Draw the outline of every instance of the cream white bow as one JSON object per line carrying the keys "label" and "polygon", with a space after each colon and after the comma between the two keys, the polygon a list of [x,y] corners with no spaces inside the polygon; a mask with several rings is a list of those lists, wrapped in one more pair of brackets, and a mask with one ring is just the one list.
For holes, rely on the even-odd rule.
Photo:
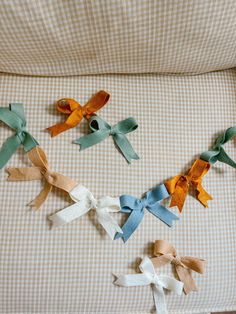
{"label": "cream white bow", "polygon": [[118,276],[118,279],[114,283],[117,285],[126,287],[137,286],[144,286],[152,284],[153,291],[153,295],[157,314],[168,314],[165,300],[165,296],[163,288],[170,290],[174,292],[179,295],[181,295],[183,288],[183,283],[175,279],[175,278],[164,275],[157,276],[155,270],[151,261],[147,256],[142,261],[139,267],[142,273],[140,274],[132,274],[128,275]]}
{"label": "cream white bow", "polygon": [[48,219],[52,221],[53,226],[60,226],[69,223],[87,213],[92,209],[96,210],[96,215],[99,222],[113,240],[116,233],[119,232],[123,233],[122,229],[119,226],[116,221],[109,213],[114,212],[120,212],[120,204],[119,197],[114,198],[107,196],[103,197],[97,201],[91,192],[85,187],[80,184],[70,191],[69,195],[75,203],[72,205],[48,217]]}

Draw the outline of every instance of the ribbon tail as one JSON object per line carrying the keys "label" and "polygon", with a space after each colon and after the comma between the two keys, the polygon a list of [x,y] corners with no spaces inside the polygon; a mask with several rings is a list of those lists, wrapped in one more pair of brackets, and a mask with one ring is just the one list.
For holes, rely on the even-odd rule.
{"label": "ribbon tail", "polygon": [[54,227],[58,227],[71,222],[76,219],[77,219],[88,212],[90,209],[87,205],[86,201],[83,200],[76,203],[54,214],[49,216],[48,219],[52,222],[52,226]]}
{"label": "ribbon tail", "polygon": [[143,218],[144,214],[144,210],[138,211],[133,210],[125,223],[122,228],[123,234],[119,233],[116,234],[115,239],[122,238],[124,242],[126,242],[134,232],[137,228],[141,222]]}
{"label": "ribbon tail", "polygon": [[134,150],[131,144],[127,138],[124,134],[119,133],[114,135],[113,134],[113,138],[115,143],[129,164],[130,163],[132,159],[137,160],[139,159],[139,157]]}
{"label": "ribbon tail", "polygon": [[88,148],[101,142],[106,139],[109,135],[109,132],[106,130],[99,130],[92,133],[81,137],[73,141],[74,144],[80,145],[80,150],[83,150]]}
{"label": "ribbon tail", "polygon": [[42,175],[39,169],[39,168],[34,167],[18,168],[10,168],[12,167],[6,169],[7,173],[8,171],[9,176],[7,180],[10,181],[27,181],[36,180],[40,180],[42,179]]}
{"label": "ribbon tail", "polygon": [[152,288],[153,292],[153,297],[156,309],[156,314],[168,314],[167,308],[166,304],[164,291],[162,287],[155,285],[154,284]]}
{"label": "ribbon tail", "polygon": [[157,204],[152,207],[147,207],[148,211],[158,218],[163,222],[170,227],[172,227],[172,224],[174,220],[179,220],[179,217],[177,216],[165,207],[159,204]]}
{"label": "ribbon tail", "polygon": [[202,187],[201,183],[198,183],[196,186],[197,194],[197,198],[204,207],[208,207],[208,201],[213,199],[211,195],[207,193],[205,189]]}
{"label": "ribbon tail", "polygon": [[106,211],[104,211],[100,213],[97,210],[97,217],[99,222],[108,234],[113,241],[116,234],[116,233],[123,234],[123,232],[121,228],[119,226],[115,219]]}
{"label": "ribbon tail", "polygon": [[236,168],[236,164],[227,154],[223,148],[224,147],[221,147],[220,152],[218,156],[218,160],[224,163],[229,165],[230,166],[234,168]]}
{"label": "ribbon tail", "polygon": [[0,169],[2,169],[7,163],[11,158],[14,153],[15,153],[17,149],[21,144],[21,143],[17,135],[13,135],[7,139],[3,144],[0,151]]}
{"label": "ribbon tail", "polygon": [[70,126],[69,124],[63,123],[59,123],[57,124],[56,124],[46,129],[51,135],[51,137],[54,137],[65,131],[66,131],[74,127],[75,126]]}
{"label": "ribbon tail", "polygon": [[184,283],[184,288],[183,288],[186,295],[192,291],[196,291],[198,290],[195,282],[192,276],[192,271],[189,269],[185,268],[181,266],[176,266],[176,271],[178,276],[180,280],[180,281]]}
{"label": "ribbon tail", "polygon": [[44,187],[43,189],[34,200],[29,203],[29,206],[36,209],[39,209],[44,202],[45,201],[52,190],[53,186],[46,182]]}
{"label": "ribbon tail", "polygon": [[188,184],[186,181],[185,184],[182,186],[178,185],[178,182],[173,193],[171,196],[171,200],[170,207],[172,207],[177,206],[180,212],[182,212],[183,207],[187,196],[188,188]]}

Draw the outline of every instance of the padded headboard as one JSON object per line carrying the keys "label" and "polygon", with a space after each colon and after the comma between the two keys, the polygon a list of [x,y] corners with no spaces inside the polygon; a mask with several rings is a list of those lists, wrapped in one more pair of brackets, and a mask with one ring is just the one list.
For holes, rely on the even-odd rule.
{"label": "padded headboard", "polygon": [[236,0],[230,0],[147,0],[138,1],[134,0],[68,0],[41,0],[37,1],[27,0],[2,0],[0,8],[0,41],[1,45],[0,54],[0,72],[16,73],[21,74],[58,76],[90,74],[119,73],[199,73],[229,68],[236,66]]}

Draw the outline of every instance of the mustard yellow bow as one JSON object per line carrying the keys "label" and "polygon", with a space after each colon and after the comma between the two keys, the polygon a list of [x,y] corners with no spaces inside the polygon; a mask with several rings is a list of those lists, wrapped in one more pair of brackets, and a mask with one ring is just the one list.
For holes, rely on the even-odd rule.
{"label": "mustard yellow bow", "polygon": [[197,199],[201,202],[203,206],[208,207],[207,201],[214,199],[207,193],[202,186],[202,180],[210,168],[210,164],[203,160],[197,159],[193,164],[189,171],[187,175],[180,174],[165,182],[165,185],[168,191],[171,196],[171,202],[170,207],[177,206],[181,213],[188,191],[191,183],[197,192]]}
{"label": "mustard yellow bow", "polygon": [[82,107],[78,102],[73,99],[67,98],[61,99],[56,102],[56,107],[58,111],[70,115],[65,122],[54,125],[46,129],[51,133],[52,138],[61,133],[70,129],[76,126],[80,123],[83,118],[89,119],[94,113],[100,109],[106,104],[110,97],[108,93],[102,90],[97,93]]}

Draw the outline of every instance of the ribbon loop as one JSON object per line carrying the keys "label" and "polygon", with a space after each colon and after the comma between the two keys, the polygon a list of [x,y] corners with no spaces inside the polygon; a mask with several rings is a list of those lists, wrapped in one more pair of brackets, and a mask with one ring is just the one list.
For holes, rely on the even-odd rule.
{"label": "ribbon loop", "polygon": [[26,168],[8,168],[7,170],[9,174],[8,181],[23,181],[38,180],[45,179],[46,183],[43,189],[39,194],[29,205],[38,209],[44,202],[54,186],[68,193],[73,189],[76,184],[72,179],[61,174],[56,172],[52,172],[49,167],[46,155],[42,149],[38,146],[37,146],[28,152],[28,156],[34,166]]}
{"label": "ribbon loop", "polygon": [[175,249],[171,244],[166,241],[162,240],[156,240],[154,246],[154,255],[155,257],[151,259],[152,263],[153,263],[154,267],[160,267],[166,264],[171,263],[175,268],[177,274],[179,278],[184,284],[184,290],[186,294],[192,291],[196,291],[197,289],[196,285],[192,277],[191,271],[194,271],[203,274],[205,265],[205,260],[200,259],[193,257],[187,257],[189,256],[182,257],[178,255]]}
{"label": "ribbon loop", "polygon": [[138,125],[135,119],[131,117],[119,122],[119,123],[114,126],[109,125],[107,122],[98,116],[92,116],[89,121],[89,126],[92,132],[92,133],[81,137],[72,142],[79,145],[80,145],[80,150],[83,150],[97,144],[101,142],[111,135],[115,143],[129,164],[132,159],[139,159],[139,157],[134,151],[132,146],[128,140],[125,134],[129,133],[135,130],[138,126]]}
{"label": "ribbon loop", "polygon": [[204,189],[202,185],[202,180],[210,168],[210,164],[202,159],[197,159],[193,164],[187,175],[180,174],[165,182],[165,185],[168,191],[171,196],[171,202],[170,207],[177,206],[180,212],[182,211],[184,204],[191,183],[197,192],[197,198],[201,203],[204,207],[208,207],[208,201],[212,199],[211,195],[207,193]]}
{"label": "ribbon loop", "polygon": [[16,132],[16,133],[7,139],[3,144],[0,151],[0,170],[4,167],[20,145],[23,145],[24,151],[27,152],[36,146],[39,145],[35,138],[27,131],[26,126],[26,121],[24,113],[23,104],[9,104],[9,108],[0,108],[0,120]]}
{"label": "ribbon loop", "polygon": [[224,131],[224,133],[219,136],[216,140],[212,150],[207,151],[202,153],[200,156],[200,158],[212,164],[217,163],[215,162],[220,161],[234,168],[236,168],[236,162],[231,159],[223,148],[226,143],[234,137],[236,136],[236,125],[235,127],[231,127]]}
{"label": "ribbon loop", "polygon": [[63,113],[69,115],[69,116],[65,122],[54,125],[46,129],[51,133],[52,138],[61,133],[70,129],[76,126],[80,123],[83,118],[89,119],[93,115],[107,103],[110,97],[108,93],[102,90],[97,93],[83,106],[82,106],[77,102],[73,99],[69,98],[65,98],[61,99],[56,102],[56,107],[58,111]]}
{"label": "ribbon loop", "polygon": [[141,273],[128,275],[118,276],[114,284],[119,286],[128,287],[152,285],[153,295],[156,309],[156,313],[161,314],[167,314],[167,309],[165,300],[165,296],[163,288],[167,289],[174,292],[178,295],[182,294],[183,287],[183,283],[175,279],[165,275],[158,276],[155,271],[155,270],[151,261],[148,257],[145,257],[139,266]]}
{"label": "ribbon loop", "polygon": [[108,234],[112,240],[117,232],[123,232],[113,217],[108,213],[120,211],[120,207],[119,198],[114,198],[107,196],[100,199],[96,200],[90,191],[85,187],[81,185],[77,185],[74,189],[70,191],[69,195],[75,203],[72,205],[50,216],[49,218],[52,222],[53,226],[60,226],[73,221],[93,209],[95,210],[97,218],[99,222]]}
{"label": "ribbon loop", "polygon": [[125,243],[137,228],[141,222],[144,216],[144,212],[145,208],[151,213],[162,221],[170,227],[172,226],[173,221],[180,219],[176,215],[160,204],[160,201],[170,196],[169,195],[166,189],[164,184],[158,186],[153,190],[146,193],[146,194],[142,199],[138,199],[132,196],[126,195],[122,195],[120,198],[121,212],[130,214],[122,229],[124,234],[116,234],[115,239],[122,238]]}

